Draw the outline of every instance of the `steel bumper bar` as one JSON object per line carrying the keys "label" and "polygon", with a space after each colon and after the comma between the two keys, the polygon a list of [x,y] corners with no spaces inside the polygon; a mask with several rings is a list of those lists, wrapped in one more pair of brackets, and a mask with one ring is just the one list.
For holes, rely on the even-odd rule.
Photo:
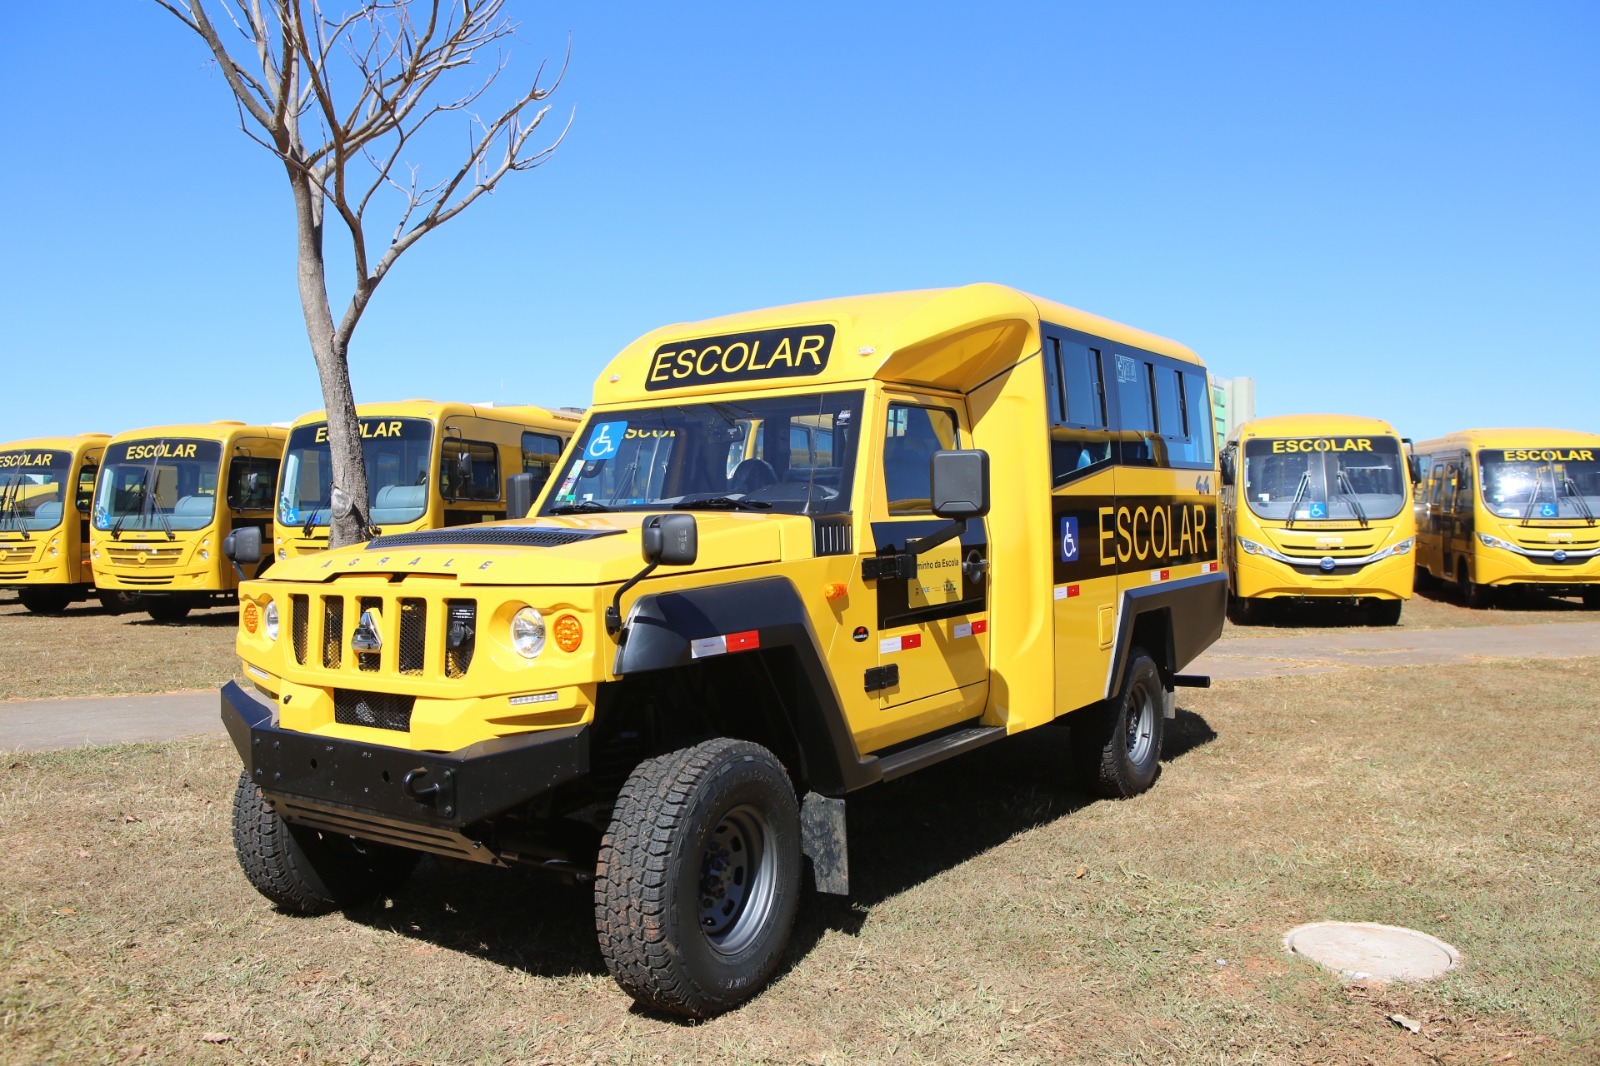
{"label": "steel bumper bar", "polygon": [[269,799],[286,801],[290,806],[349,812],[383,821],[424,825],[444,830],[459,830],[510,809],[589,772],[589,740],[586,726],[566,727],[486,741],[449,753],[425,752],[284,730],[274,724],[274,705],[231,682],[221,689],[221,717],[249,775]]}

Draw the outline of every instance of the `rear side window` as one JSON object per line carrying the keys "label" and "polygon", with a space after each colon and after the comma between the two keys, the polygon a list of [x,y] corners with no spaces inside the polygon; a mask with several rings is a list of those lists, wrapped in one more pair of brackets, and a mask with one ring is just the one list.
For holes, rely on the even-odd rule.
{"label": "rear side window", "polygon": [[[453,438],[445,441],[441,449],[440,483],[445,500],[494,501],[500,499],[500,481],[498,461],[498,449],[491,443]],[[464,451],[469,463],[463,464],[460,457]]]}
{"label": "rear side window", "polygon": [[551,472],[557,464],[563,445],[562,439],[553,435],[526,431],[521,434],[521,450],[522,472],[534,475],[534,494],[538,492],[548,480]]}

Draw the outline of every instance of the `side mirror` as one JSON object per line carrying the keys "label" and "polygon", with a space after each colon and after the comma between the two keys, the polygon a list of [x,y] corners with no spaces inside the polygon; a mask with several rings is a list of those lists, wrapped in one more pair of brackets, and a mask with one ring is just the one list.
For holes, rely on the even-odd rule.
{"label": "side mirror", "polygon": [[641,530],[643,559],[651,565],[687,566],[697,561],[697,523],[693,514],[655,515],[646,520]]}
{"label": "side mirror", "polygon": [[960,521],[986,516],[990,508],[989,456],[986,451],[974,449],[935,452],[931,460],[931,500],[933,513],[942,518]]}
{"label": "side mirror", "polygon": [[524,472],[508,477],[506,487],[507,515],[509,519],[524,519],[531,509],[536,491],[535,477],[532,473]]}
{"label": "side mirror", "polygon": [[1219,474],[1221,486],[1232,486],[1235,481],[1235,473],[1234,454],[1230,451],[1225,451],[1220,458]]}
{"label": "side mirror", "polygon": [[1414,455],[1407,455],[1407,467],[1411,482],[1415,485],[1420,484],[1422,480],[1420,459]]}
{"label": "side mirror", "polygon": [[262,530],[257,527],[243,527],[232,531],[225,537],[223,544],[223,552],[226,558],[236,563],[253,564],[260,561],[262,546]]}
{"label": "side mirror", "polygon": [[455,461],[455,475],[458,482],[463,486],[470,485],[473,471],[473,465],[470,453],[467,448],[463,445],[457,455]]}

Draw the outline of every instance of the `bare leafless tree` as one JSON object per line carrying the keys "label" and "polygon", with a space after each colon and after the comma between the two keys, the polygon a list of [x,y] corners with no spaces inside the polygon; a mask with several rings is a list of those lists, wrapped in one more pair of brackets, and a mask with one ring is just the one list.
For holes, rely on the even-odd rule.
{"label": "bare leafless tree", "polygon": [[[559,86],[566,64],[546,86],[542,62],[529,88],[490,120],[475,109],[507,68],[506,45],[517,29],[500,0],[352,0],[347,11],[326,15],[317,0],[210,0],[222,16],[213,20],[204,0],[153,0],[205,41],[236,101],[242,130],[281,161],[292,191],[298,239],[297,260],[299,294],[327,413],[333,473],[330,544],[357,542],[368,529],[368,493],[348,364],[350,340],[376,289],[403,253],[494,188],[506,175],[535,168],[550,157],[570,129],[534,145],[532,138],[551,110],[545,99]],[[420,135],[433,119],[454,115],[466,124],[465,160],[435,180],[424,180],[416,155],[425,149]],[[335,320],[324,255],[325,221],[329,209],[348,233],[353,254],[354,284],[342,316]],[[367,216],[380,202],[395,207],[379,224],[387,242],[369,241]]]}

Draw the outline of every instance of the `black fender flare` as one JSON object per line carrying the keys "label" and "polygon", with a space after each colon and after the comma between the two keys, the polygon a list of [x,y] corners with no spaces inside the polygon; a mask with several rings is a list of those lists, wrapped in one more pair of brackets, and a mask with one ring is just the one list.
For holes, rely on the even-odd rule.
{"label": "black fender flare", "polygon": [[759,647],[737,655],[793,652],[802,681],[801,691],[783,694],[783,709],[804,763],[803,774],[812,790],[836,797],[882,779],[876,756],[860,757],[840,701],[798,592],[788,579],[772,577],[641,596],[631,608],[615,658],[614,673],[619,677],[646,672],[691,667],[696,661],[694,642],[735,633],[758,632]]}
{"label": "black fender flare", "polygon": [[1121,690],[1137,618],[1148,613],[1170,611],[1171,624],[1167,630],[1167,647],[1145,649],[1156,657],[1166,683],[1220,637],[1226,608],[1227,574],[1220,572],[1169,581],[1143,588],[1125,590],[1122,597],[1111,665],[1108,675],[1106,693],[1107,699]]}

